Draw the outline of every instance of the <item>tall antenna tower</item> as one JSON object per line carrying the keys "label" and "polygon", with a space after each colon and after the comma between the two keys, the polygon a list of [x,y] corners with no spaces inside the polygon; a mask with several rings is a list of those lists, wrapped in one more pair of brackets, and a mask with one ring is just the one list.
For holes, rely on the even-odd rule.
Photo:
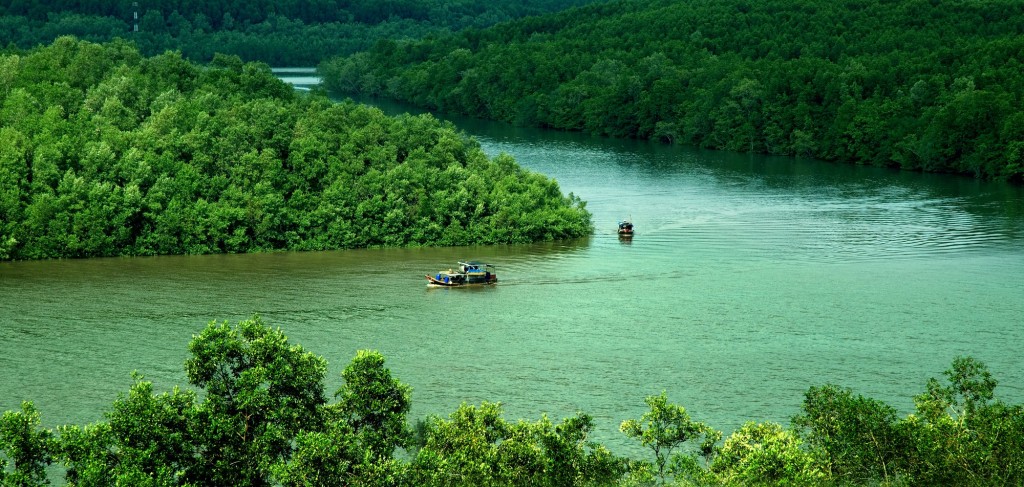
{"label": "tall antenna tower", "polygon": [[133,2],[133,32],[138,32],[138,2]]}

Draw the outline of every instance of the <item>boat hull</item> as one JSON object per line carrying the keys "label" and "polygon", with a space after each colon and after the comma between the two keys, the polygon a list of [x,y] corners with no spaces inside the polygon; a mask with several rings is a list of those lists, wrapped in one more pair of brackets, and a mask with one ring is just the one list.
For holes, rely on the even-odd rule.
{"label": "boat hull", "polygon": [[497,283],[497,279],[496,275],[492,274],[487,278],[478,282],[468,281],[459,281],[449,278],[447,282],[442,279],[437,279],[436,277],[428,275],[425,276],[428,282],[428,287],[454,287],[477,286],[491,285]]}

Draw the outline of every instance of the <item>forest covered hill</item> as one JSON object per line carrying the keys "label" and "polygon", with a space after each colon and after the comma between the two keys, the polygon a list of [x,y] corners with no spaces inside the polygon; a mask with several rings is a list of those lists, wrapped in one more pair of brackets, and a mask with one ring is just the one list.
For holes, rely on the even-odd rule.
{"label": "forest covered hill", "polygon": [[352,103],[334,103],[321,94],[302,95],[274,76],[265,64],[244,62],[233,56],[217,56],[209,66],[196,65],[171,52],[147,58],[125,41],[99,44],[63,37],[51,45],[20,54],[0,55],[0,260],[105,256],[334,249],[360,247],[512,243],[578,237],[591,232],[590,215],[576,196],[563,196],[555,180],[521,169],[508,154],[488,159],[474,139],[427,115],[389,118],[377,109]]}
{"label": "forest covered hill", "polygon": [[768,0],[764,1],[616,0],[538,17],[525,18],[484,29],[474,29],[418,40],[382,40],[369,50],[322,63],[326,86],[335,91],[386,96],[430,108],[527,125],[671,142],[724,150],[791,155],[912,170],[959,173],[1020,182],[1024,176],[1024,72],[1020,60],[1024,47],[1024,3],[1009,0],[893,1],[867,0]]}
{"label": "forest covered hill", "polygon": [[468,27],[483,27],[526,16],[553,12],[596,1],[592,0],[497,0],[486,2],[462,0],[259,0],[240,2],[221,0],[118,0],[101,2],[2,0],[0,4],[0,47],[10,45],[26,48],[49,44],[58,37],[68,35],[94,42],[107,42],[119,37],[135,42],[145,57],[160,54],[167,50],[179,50],[190,60],[208,63],[216,53],[236,55],[247,61],[262,61],[275,66],[311,66],[328,57],[343,55],[369,48],[379,39],[418,38],[431,33],[449,32]]}

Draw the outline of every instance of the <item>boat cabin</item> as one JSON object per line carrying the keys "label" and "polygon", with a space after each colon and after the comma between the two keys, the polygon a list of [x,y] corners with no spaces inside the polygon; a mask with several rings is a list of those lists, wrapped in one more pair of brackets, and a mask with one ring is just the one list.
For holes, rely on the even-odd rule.
{"label": "boat cabin", "polygon": [[633,225],[629,220],[626,220],[618,222],[618,234],[621,236],[633,236]]}

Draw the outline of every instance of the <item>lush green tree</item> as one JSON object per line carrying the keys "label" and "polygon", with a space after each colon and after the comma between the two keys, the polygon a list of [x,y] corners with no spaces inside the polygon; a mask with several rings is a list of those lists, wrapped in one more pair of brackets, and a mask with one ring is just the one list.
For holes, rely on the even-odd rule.
{"label": "lush green tree", "polygon": [[296,438],[295,452],[288,462],[275,467],[276,477],[286,485],[337,485],[348,484],[371,485],[397,485],[404,476],[404,464],[393,459],[394,449],[406,447],[411,436],[405,418],[411,405],[410,387],[391,377],[390,371],[384,366],[385,359],[379,352],[360,350],[341,374],[345,383],[336,393],[339,402],[323,406],[322,416],[326,424],[320,429],[303,431]]}
{"label": "lush green tree", "polygon": [[793,423],[812,450],[820,455],[819,464],[828,477],[841,483],[894,482],[906,473],[906,463],[911,444],[906,430],[900,427],[897,412],[894,408],[879,401],[853,394],[850,390],[833,385],[826,385],[821,387],[812,387],[806,392],[801,414],[794,417]]}
{"label": "lush green tree", "polygon": [[391,377],[390,372],[384,365],[385,359],[379,352],[361,350],[342,373],[344,384],[337,392],[338,403],[335,411],[341,421],[349,425],[359,438],[361,443],[374,460],[391,458],[395,449],[407,446],[409,432],[406,421],[406,416],[411,406],[411,388]]}
{"label": "lush green tree", "polygon": [[96,485],[100,486],[115,485],[118,479],[114,469],[118,461],[115,451],[117,439],[112,435],[109,423],[101,422],[84,426],[72,425],[65,425],[58,428],[59,436],[59,457],[65,468],[65,479],[68,485]]}
{"label": "lush green tree", "polygon": [[[40,415],[31,402],[22,402],[21,411],[6,411],[0,418],[0,484],[7,486],[29,486],[50,484],[46,474],[46,467],[52,463],[56,447],[50,430],[41,428]],[[11,464],[11,470],[8,471],[5,457]]]}
{"label": "lush green tree", "polygon": [[29,173],[32,165],[28,160],[26,152],[31,144],[20,131],[11,127],[1,127],[0,132],[0,187],[6,188],[0,195],[0,259],[9,259],[19,238],[24,238],[21,230],[15,223],[23,220],[24,204],[31,193]]}
{"label": "lush green tree", "polygon": [[[279,482],[288,485],[335,485],[353,483],[364,485],[393,485],[403,467],[390,457],[395,444],[404,444],[404,416],[408,406],[408,388],[391,378],[379,353],[362,351],[345,370],[346,383],[340,404],[327,405],[322,390],[326,361],[296,346],[290,346],[280,330],[270,329],[258,317],[239,323],[237,327],[212,323],[189,344],[193,356],[185,363],[191,382],[204,390],[204,399],[198,402],[196,393],[175,388],[169,393],[153,394],[153,385],[137,375],[129,393],[115,401],[104,422],[85,427],[67,426],[60,429],[60,459],[67,467],[66,479],[74,485],[204,485],[237,482],[249,485]],[[384,430],[396,435],[385,437]]]}
{"label": "lush green tree", "polygon": [[341,421],[330,421],[322,431],[303,431],[298,434],[295,441],[295,450],[289,462],[275,464],[273,470],[276,478],[283,486],[324,486],[349,485],[386,486],[403,485],[405,464],[396,460],[376,458],[368,452],[351,426]]}
{"label": "lush green tree", "polygon": [[914,481],[921,484],[940,485],[1002,485],[1017,484],[1024,481],[1024,474],[1018,466],[1024,464],[1024,408],[1005,404],[995,398],[994,391],[997,383],[983,363],[970,357],[957,357],[950,368],[945,371],[946,383],[933,378],[928,381],[926,392],[914,397],[917,413],[905,419],[913,438],[913,451],[909,470]]}
{"label": "lush green tree", "polygon": [[647,396],[644,401],[650,409],[639,419],[630,419],[622,422],[619,429],[628,437],[639,441],[645,447],[650,449],[654,454],[658,477],[663,484],[666,478],[666,468],[675,450],[688,441],[703,439],[699,450],[706,459],[714,454],[714,444],[721,438],[721,434],[704,423],[693,421],[684,407],[668,402],[667,394],[663,391],[660,396]]}
{"label": "lush green tree", "polygon": [[794,431],[785,429],[777,423],[761,423],[747,422],[727,438],[709,467],[723,485],[753,485],[806,486],[821,485],[826,478],[824,474],[818,470],[813,456],[801,447],[802,442]]}
{"label": "lush green tree", "polygon": [[624,463],[602,446],[586,441],[587,434],[592,428],[592,418],[582,413],[555,426],[545,417],[535,423],[520,421],[512,424],[502,418],[500,403],[485,403],[477,407],[464,404],[446,420],[436,417],[429,418],[422,426],[422,442],[410,466],[409,478],[413,485],[518,485],[528,486],[602,485],[612,483],[624,473]]}
{"label": "lush green tree", "polygon": [[205,390],[205,398],[195,410],[196,420],[203,427],[196,432],[196,446],[199,459],[194,471],[189,472],[190,480],[225,485],[231,484],[262,485],[271,483],[270,466],[289,457],[292,451],[292,442],[300,431],[316,429],[322,423],[321,408],[326,402],[322,384],[326,371],[326,361],[296,345],[290,345],[282,331],[265,326],[259,317],[240,322],[236,327],[211,322],[202,333],[194,337],[189,346],[191,357],[186,362],[186,370],[190,383]]}
{"label": "lush green tree", "polygon": [[135,382],[126,396],[119,397],[107,413],[105,422],[84,427],[66,426],[60,429],[61,460],[67,466],[66,479],[71,485],[185,485],[190,473],[196,469],[198,458],[194,438],[200,428],[194,421],[195,397],[194,392],[175,389],[168,393],[154,395],[152,383],[135,374]]}
{"label": "lush green tree", "polygon": [[[634,461],[612,455],[604,446],[588,440],[594,421],[583,412],[554,424],[544,415],[538,422],[504,420],[500,404],[463,405],[445,419],[433,415],[420,422],[412,439],[404,420],[410,404],[410,388],[391,376],[380,353],[361,350],[345,369],[337,403],[327,404],[323,391],[325,360],[289,343],[283,333],[255,317],[233,326],[213,322],[192,340],[186,367],[190,382],[201,391],[173,390],[159,394],[137,373],[128,393],[117,398],[101,422],[84,426],[61,426],[57,436],[40,425],[40,416],[30,402],[0,416],[0,485],[46,485],[48,465],[63,464],[67,485],[331,485],[527,485],[531,486],[646,485],[671,481],[677,485],[1019,485],[1024,476],[1024,408],[999,401],[994,394],[996,382],[983,363],[971,358],[955,358],[944,382],[932,378],[916,400],[917,412],[899,421],[891,407],[832,385],[810,389],[792,430],[773,423],[747,422],[718,446],[722,434],[690,418],[683,407],[669,403],[665,393],[645,399],[651,411],[621,424],[622,432],[654,451],[656,462]],[[688,442],[702,441],[692,452],[677,451]]]}

